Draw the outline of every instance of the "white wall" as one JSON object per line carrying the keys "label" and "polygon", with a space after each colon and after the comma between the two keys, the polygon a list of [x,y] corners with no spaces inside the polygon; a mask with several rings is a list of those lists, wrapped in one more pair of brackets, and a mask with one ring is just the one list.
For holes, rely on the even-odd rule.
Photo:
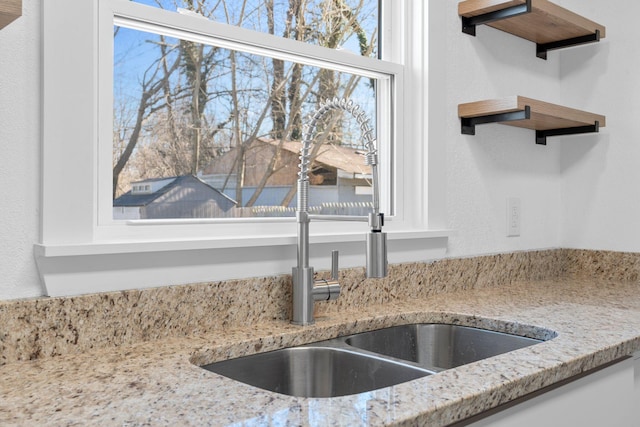
{"label": "white wall", "polygon": [[[447,174],[446,190],[448,226],[458,231],[450,240],[449,257],[565,246],[599,249],[640,250],[640,202],[629,183],[640,182],[640,168],[635,167],[640,149],[633,125],[639,105],[634,96],[640,87],[634,70],[639,60],[632,56],[634,39],[633,10],[640,12],[640,6],[631,0],[618,0],[613,8],[605,1],[591,3],[575,0],[557,2],[607,25],[608,37],[598,44],[550,54],[548,62],[536,58],[534,44],[487,27],[479,27],[476,38],[461,33],[456,1],[445,0],[432,8],[443,28],[431,42],[441,46],[445,72],[430,77],[435,102],[429,108],[442,108],[443,121],[429,123],[429,127],[442,126],[437,134],[445,135]],[[33,245],[38,239],[40,128],[40,1],[24,1],[22,17],[0,31],[0,86],[0,182],[3,198],[0,222],[0,300],[36,296],[43,294],[33,256]],[[476,136],[460,135],[457,103],[516,94],[568,105],[607,115],[608,125],[598,136],[551,138],[547,147],[535,146],[533,131],[498,125],[479,125]],[[506,197],[520,197],[522,204],[521,237],[506,237]]]}
{"label": "white wall", "polygon": [[[473,37],[462,33],[457,12],[457,2],[448,0],[446,14],[447,26],[445,36],[440,38],[446,44],[447,82],[446,112],[447,166],[447,215],[450,227],[458,232],[450,240],[448,256],[464,256],[508,251],[559,247],[561,240],[561,146],[556,139],[549,138],[547,146],[536,145],[534,131],[496,124],[478,125],[475,136],[461,135],[457,112],[457,104],[480,100],[519,95],[554,103],[563,103],[558,53],[550,53],[547,62],[535,56],[535,44],[486,26],[477,26],[477,36]],[[509,196],[521,199],[521,237],[507,237],[506,203]]]}
{"label": "white wall", "polygon": [[0,198],[0,275],[0,299],[37,296],[43,293],[36,268],[33,253],[33,245],[39,238],[39,213],[40,109],[40,1],[23,1],[23,16],[0,31]]}
{"label": "white wall", "polygon": [[[448,215],[451,227],[460,233],[450,240],[449,256],[460,256],[523,249],[559,247],[639,252],[640,248],[640,199],[637,188],[640,183],[640,145],[637,133],[640,110],[640,81],[635,18],[640,11],[640,4],[632,0],[586,2],[579,0],[553,0],[558,4],[607,26],[607,35],[598,43],[551,52],[548,61],[538,60],[533,53],[533,44],[486,27],[479,27],[476,39],[458,36],[452,22],[448,26],[446,41],[448,54],[447,110],[452,112],[457,103],[503,95],[520,94],[605,115],[608,125],[597,134],[550,138],[547,148],[530,144],[531,132],[494,125],[484,125],[475,137],[460,136],[452,113],[447,121]],[[505,199],[511,195],[522,198],[522,237],[505,238]],[[450,2],[447,17],[452,15],[458,2]]]}
{"label": "white wall", "polygon": [[568,50],[562,54],[560,72],[563,97],[588,110],[607,116],[607,126],[599,137],[591,136],[564,140],[561,155],[563,207],[563,239],[561,243],[563,247],[639,252],[640,246],[640,137],[638,133],[640,120],[640,82],[637,27],[635,21],[640,10],[640,4],[633,0],[617,0],[613,2],[586,2],[579,0],[563,0],[560,4],[564,7],[575,9],[607,26],[607,37],[599,43],[589,48]]}

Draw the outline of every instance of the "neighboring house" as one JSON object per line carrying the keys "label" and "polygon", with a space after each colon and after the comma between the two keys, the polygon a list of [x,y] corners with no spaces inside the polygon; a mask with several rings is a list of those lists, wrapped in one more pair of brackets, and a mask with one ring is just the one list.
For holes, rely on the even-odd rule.
{"label": "neighboring house", "polygon": [[151,179],[134,182],[131,190],[113,201],[113,219],[151,219],[174,218],[200,218],[225,217],[230,210],[235,207],[236,202],[197,177],[190,175],[176,177]]}
{"label": "neighboring house", "polygon": [[[262,138],[258,138],[245,149],[245,166],[242,198],[237,197],[236,192],[238,148],[234,148],[210,163],[204,170],[200,178],[234,199],[246,201],[253,195],[267,171],[271,161],[278,152],[278,157],[262,192],[255,205],[270,206],[279,205],[289,190],[297,181],[298,167],[301,145],[300,141],[284,141]],[[310,200],[317,205],[324,203],[349,203],[370,201],[371,167],[365,164],[365,152],[355,149],[326,143],[321,145],[310,169],[309,178],[311,186],[310,193]],[[295,205],[295,197],[289,205]]]}

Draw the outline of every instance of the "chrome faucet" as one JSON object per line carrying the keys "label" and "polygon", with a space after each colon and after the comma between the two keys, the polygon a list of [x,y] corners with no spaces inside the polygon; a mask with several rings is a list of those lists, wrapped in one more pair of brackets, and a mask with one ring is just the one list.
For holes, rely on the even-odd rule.
{"label": "chrome faucet", "polygon": [[[345,99],[334,98],[323,103],[310,117],[310,122],[304,127],[297,185],[298,198],[296,213],[297,227],[297,266],[292,268],[293,290],[293,314],[292,323],[299,325],[314,324],[313,310],[315,301],[337,299],[340,293],[340,285],[338,281],[338,251],[332,251],[331,276],[330,280],[314,280],[314,270],[309,265],[309,223],[311,219],[326,220],[368,221],[371,230],[366,236],[366,278],[379,278],[387,276],[387,242],[386,233],[382,232],[384,221],[384,214],[380,212],[379,201],[379,188],[377,162],[377,152],[368,119],[359,106]],[[323,116],[333,110],[342,110],[350,113],[358,122],[367,151],[365,164],[371,166],[372,178],[373,208],[367,217],[332,215],[311,215],[308,211],[308,197],[309,181],[308,172],[310,161],[310,148],[313,142],[312,137],[318,122]]]}

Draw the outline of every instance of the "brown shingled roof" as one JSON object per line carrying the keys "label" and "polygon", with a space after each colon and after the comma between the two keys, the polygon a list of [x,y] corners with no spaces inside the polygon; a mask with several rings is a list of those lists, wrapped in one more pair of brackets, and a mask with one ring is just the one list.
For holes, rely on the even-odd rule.
{"label": "brown shingled roof", "polygon": [[[365,153],[359,150],[325,143],[320,147],[318,155],[313,164],[329,169],[336,169],[355,175],[370,175],[371,169],[365,162]],[[248,186],[256,185],[264,174],[268,163],[273,156],[281,140],[258,138],[249,146],[245,155],[246,166],[244,184]],[[283,148],[280,158],[276,164],[276,172],[268,179],[268,185],[293,185],[297,179],[298,165],[298,159],[302,143],[298,141],[283,141]],[[235,148],[212,161],[203,171],[204,175],[219,174],[226,174],[232,172],[235,167],[236,157],[236,150]]]}
{"label": "brown shingled roof", "polygon": [[[365,158],[366,152],[348,147],[341,146],[325,143],[320,148],[317,156],[314,161],[349,173],[358,174],[371,174],[371,167],[365,164]],[[302,144],[300,141],[283,141],[283,148],[299,156]],[[260,138],[259,141],[267,143],[276,146],[281,142],[278,140]]]}

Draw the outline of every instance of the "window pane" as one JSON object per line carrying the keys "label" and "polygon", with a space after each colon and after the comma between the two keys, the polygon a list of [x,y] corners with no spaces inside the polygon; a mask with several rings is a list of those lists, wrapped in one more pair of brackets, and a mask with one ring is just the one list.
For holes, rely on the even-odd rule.
{"label": "window pane", "polygon": [[[304,118],[318,107],[320,102],[334,97],[351,99],[365,111],[375,132],[376,90],[375,80],[353,74],[234,51],[120,27],[114,28],[114,126],[113,133],[114,195],[113,210],[115,219],[260,217],[269,216],[293,216],[296,202],[296,181]],[[316,133],[310,179],[309,204],[313,213],[365,215],[370,211],[371,167],[366,166],[359,125],[355,119],[345,113],[333,111],[321,122]]]}
{"label": "window pane", "polygon": [[197,14],[215,21],[335,49],[343,48],[364,56],[378,58],[378,0],[195,0],[133,0],[139,3],[188,14]]}

